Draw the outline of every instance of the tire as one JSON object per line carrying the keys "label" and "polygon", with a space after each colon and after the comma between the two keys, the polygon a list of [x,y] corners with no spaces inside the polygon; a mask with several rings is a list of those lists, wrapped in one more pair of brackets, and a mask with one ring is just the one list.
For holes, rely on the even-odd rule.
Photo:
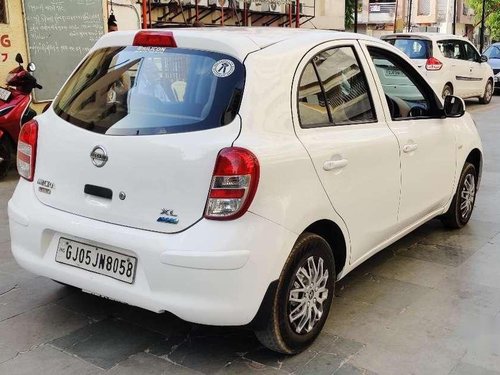
{"label": "tire", "polygon": [[12,165],[13,161],[13,153],[12,148],[8,140],[9,139],[4,138],[0,140],[0,179],[3,179],[8,173],[8,172]]}
{"label": "tire", "polygon": [[[272,305],[266,318],[264,327],[255,331],[258,340],[265,346],[274,351],[287,354],[294,354],[303,351],[317,338],[327,319],[334,293],[336,275],[333,253],[328,243],[320,236],[310,233],[303,233],[296,242],[286,262],[279,279],[277,288],[272,299]],[[314,270],[323,276],[316,283],[308,284],[311,267],[311,260],[314,265]],[[290,296],[303,302],[290,301]],[[306,289],[306,291],[293,292],[294,289]],[[289,317],[295,311],[293,322]],[[323,272],[320,267],[321,262],[323,266]],[[312,309],[315,305],[317,313]],[[308,312],[313,314],[307,318]]]}
{"label": "tire", "polygon": [[449,209],[441,218],[442,221],[445,226],[452,229],[459,229],[466,225],[470,219],[474,206],[477,189],[477,174],[475,166],[473,164],[466,162],[462,171],[458,186]]}
{"label": "tire", "polygon": [[450,83],[446,83],[444,87],[442,92],[442,96],[443,100],[446,96],[450,95],[453,95],[453,88],[451,84]]}
{"label": "tire", "polygon": [[485,89],[482,97],[479,98],[479,102],[482,104],[486,104],[490,103],[491,100],[493,95],[493,90],[494,90],[493,86],[493,82],[489,79],[485,87]]}

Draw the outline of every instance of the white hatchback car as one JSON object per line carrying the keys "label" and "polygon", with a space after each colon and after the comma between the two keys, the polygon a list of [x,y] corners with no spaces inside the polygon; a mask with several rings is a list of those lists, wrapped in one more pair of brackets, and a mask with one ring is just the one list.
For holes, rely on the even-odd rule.
{"label": "white hatchback car", "polygon": [[453,35],[436,33],[401,33],[383,36],[382,39],[401,50],[412,59],[436,91],[444,97],[448,95],[454,95],[464,98],[472,98],[477,97],[482,104],[488,104],[491,100],[494,90],[493,71],[487,62],[489,58],[480,55],[476,49],[467,39]]}
{"label": "white hatchback car", "polygon": [[[383,41],[355,34],[322,31],[263,28],[201,29],[162,31],[115,32],[102,37],[67,81],[48,110],[22,128],[18,150],[18,170],[22,177],[8,206],[13,253],[19,264],[28,270],[89,292],[158,312],[168,311],[188,321],[213,325],[251,325],[264,345],[283,353],[297,353],[315,340],[328,316],[336,282],[369,257],[432,218],[440,215],[446,225],[457,229],[469,222],[481,173],[482,149],[477,130],[461,99],[449,95],[443,103],[403,53]],[[385,91],[387,77],[396,72],[408,82],[401,93],[397,87]]]}

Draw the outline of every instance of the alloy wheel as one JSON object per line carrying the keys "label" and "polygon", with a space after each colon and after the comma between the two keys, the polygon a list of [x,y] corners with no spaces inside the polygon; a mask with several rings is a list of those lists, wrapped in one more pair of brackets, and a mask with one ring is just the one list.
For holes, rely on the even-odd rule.
{"label": "alloy wheel", "polygon": [[465,178],[464,183],[462,189],[460,193],[461,200],[460,205],[460,213],[463,220],[467,220],[472,212],[476,190],[475,182],[475,178],[473,174],[468,174]]}
{"label": "alloy wheel", "polygon": [[316,256],[309,256],[306,260],[297,270],[291,287],[289,292],[288,311],[288,316],[291,327],[298,334],[306,334],[310,332],[321,319],[324,313],[324,302],[327,300],[329,293],[327,286],[329,275],[328,269],[325,267],[323,258]]}

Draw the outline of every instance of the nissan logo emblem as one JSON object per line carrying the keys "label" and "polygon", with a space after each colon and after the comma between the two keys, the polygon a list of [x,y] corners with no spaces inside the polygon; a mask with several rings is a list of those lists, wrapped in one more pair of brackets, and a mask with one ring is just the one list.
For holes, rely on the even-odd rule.
{"label": "nissan logo emblem", "polygon": [[98,146],[94,147],[90,154],[90,158],[91,158],[93,164],[97,167],[102,167],[107,163],[108,159],[107,153],[106,153],[105,149],[101,146]]}

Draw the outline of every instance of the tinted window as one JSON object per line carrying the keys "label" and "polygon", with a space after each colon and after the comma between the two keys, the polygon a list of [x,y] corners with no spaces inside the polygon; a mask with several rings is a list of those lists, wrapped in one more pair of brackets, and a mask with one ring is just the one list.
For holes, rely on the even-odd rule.
{"label": "tinted window", "polygon": [[[318,124],[317,119],[320,114],[323,123],[340,125],[355,123],[376,121],[376,116],[374,111],[365,76],[351,47],[341,47],[330,49],[317,54],[307,66],[302,76],[299,89],[299,115],[303,126]],[[314,87],[314,96],[310,99],[306,95],[308,87]],[[318,76],[321,83],[318,83]]]}
{"label": "tinted window", "polygon": [[444,57],[454,59],[458,59],[467,60],[467,59],[463,45],[462,41],[454,40],[445,40],[443,41],[437,41],[437,45]]}
{"label": "tinted window", "polygon": [[369,51],[382,85],[390,112],[393,119],[428,116],[430,109],[430,104],[420,87],[414,82],[417,78],[416,71],[411,72],[412,67],[405,66],[404,62],[395,55],[375,48],[369,48]]}
{"label": "tinted window", "polygon": [[426,59],[432,56],[432,49],[431,42],[426,40],[409,38],[408,39],[402,38],[395,39],[386,39],[387,42],[393,45],[407,55],[410,59]]}
{"label": "tinted window", "polygon": [[478,62],[480,58],[480,56],[478,52],[476,50],[470,43],[464,41],[462,42],[465,49],[465,53],[467,60],[471,61],[475,61]]}
{"label": "tinted window", "polygon": [[299,86],[298,105],[300,121],[303,126],[307,126],[325,124],[329,124],[330,121],[322,89],[318,80],[315,69],[311,61],[306,67],[302,75]]}
{"label": "tinted window", "polygon": [[93,132],[112,135],[136,135],[173,133],[208,129],[224,125],[232,121],[238,111],[244,83],[244,68],[242,64],[230,56],[216,53],[175,48],[149,48],[128,46],[130,47],[114,47],[97,50],[84,61],[62,90],[54,106],[57,114],[68,122]]}
{"label": "tinted window", "polygon": [[500,47],[496,45],[492,45],[494,46],[490,46],[484,53],[489,59],[500,59]]}

